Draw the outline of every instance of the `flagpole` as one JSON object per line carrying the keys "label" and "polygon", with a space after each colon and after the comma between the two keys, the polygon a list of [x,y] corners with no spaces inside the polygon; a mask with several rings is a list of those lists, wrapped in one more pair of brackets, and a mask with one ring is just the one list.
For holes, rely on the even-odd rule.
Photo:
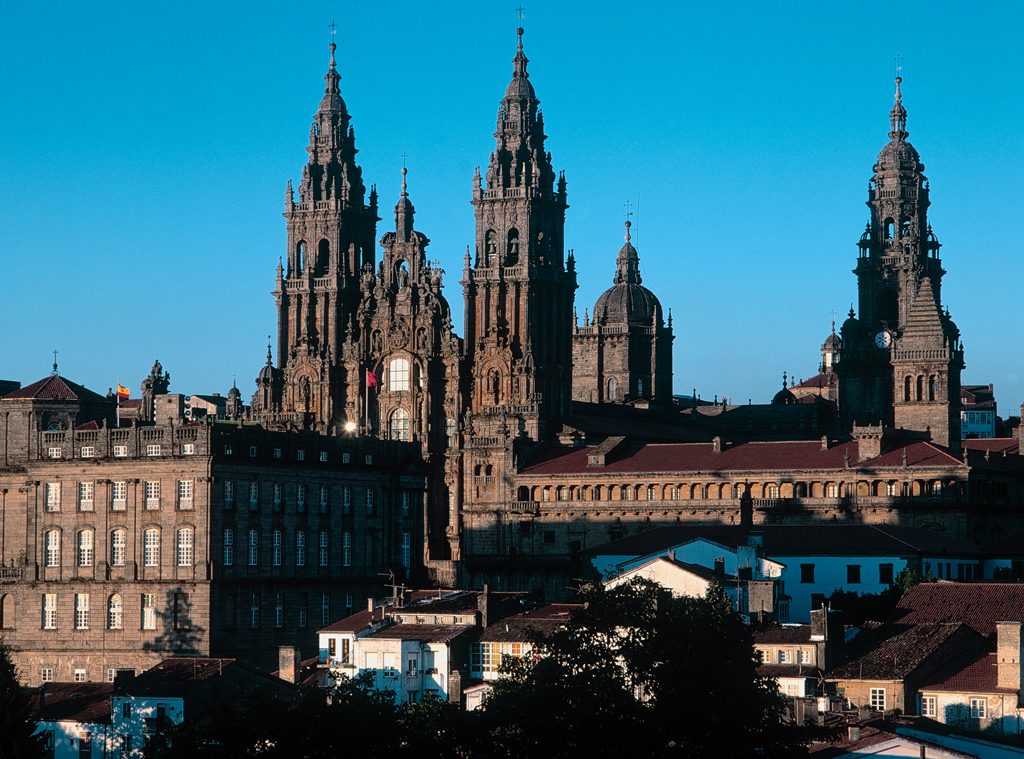
{"label": "flagpole", "polygon": [[120,426],[120,388],[119,377],[116,383],[116,422],[118,429]]}

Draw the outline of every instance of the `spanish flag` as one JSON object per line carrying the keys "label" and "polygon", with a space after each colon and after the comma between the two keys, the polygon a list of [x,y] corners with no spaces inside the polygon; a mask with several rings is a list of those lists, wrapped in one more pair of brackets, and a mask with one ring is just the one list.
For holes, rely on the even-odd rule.
{"label": "spanish flag", "polygon": [[125,400],[129,398],[130,392],[128,388],[120,385],[121,384],[117,383],[117,396],[119,400]]}

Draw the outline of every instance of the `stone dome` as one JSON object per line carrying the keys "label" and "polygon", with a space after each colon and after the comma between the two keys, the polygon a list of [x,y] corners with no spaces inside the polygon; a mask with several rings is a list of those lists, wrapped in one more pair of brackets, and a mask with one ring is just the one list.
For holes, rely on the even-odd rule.
{"label": "stone dome", "polygon": [[595,304],[594,311],[595,317],[609,323],[650,324],[655,316],[661,312],[660,302],[650,290],[640,284],[620,283],[613,286],[600,295]]}
{"label": "stone dome", "polygon": [[919,153],[913,145],[904,139],[893,139],[883,147],[880,152],[876,163],[879,168],[895,167],[905,167],[920,170],[925,169],[920,163]]}

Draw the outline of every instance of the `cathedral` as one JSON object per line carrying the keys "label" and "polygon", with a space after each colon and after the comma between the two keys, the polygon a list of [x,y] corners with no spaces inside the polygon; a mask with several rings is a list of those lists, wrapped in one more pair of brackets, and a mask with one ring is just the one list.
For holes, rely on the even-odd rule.
{"label": "cathedral", "polygon": [[[958,330],[942,304],[940,247],[928,221],[929,187],[918,152],[909,142],[899,76],[888,139],[875,164],[867,203],[870,213],[857,258],[858,307],[822,344],[819,375],[779,392],[767,417],[774,440],[813,439],[822,453],[802,458],[731,420],[754,418],[716,400],[714,413],[686,407],[672,393],[673,320],[643,280],[628,221],[610,287],[578,318],[574,251],[566,249],[567,182],[545,147],[545,126],[519,27],[510,80],[498,105],[494,149],[472,181],[476,239],[463,261],[464,337],[454,334],[441,269],[427,259],[428,237],[417,230],[404,168],[393,224],[377,241],[379,195],[366,187],[356,157],[355,134],[340,88],[333,42],[324,93],[310,129],[307,161],[296,192],[289,180],[285,195],[287,250],[277,266],[274,295],[278,316],[276,362],[270,345],[248,416],[269,427],[416,442],[430,471],[424,506],[424,556],[434,581],[526,587],[562,582],[580,551],[638,528],[689,521],[772,521],[784,518],[769,509],[779,499],[803,503],[802,519],[834,519],[856,499],[961,489],[959,405],[963,349]],[[937,470],[893,479],[879,459],[901,445],[904,468],[916,458]],[[804,425],[810,403],[835,414],[835,425]],[[927,451],[942,451],[941,466]]]}

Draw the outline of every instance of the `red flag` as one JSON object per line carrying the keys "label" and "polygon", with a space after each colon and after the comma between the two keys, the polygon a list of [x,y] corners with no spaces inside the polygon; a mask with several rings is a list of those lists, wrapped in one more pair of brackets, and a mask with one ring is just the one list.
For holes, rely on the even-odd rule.
{"label": "red flag", "polygon": [[367,369],[366,374],[366,382],[367,388],[375,388],[378,384],[378,380],[377,375],[373,372]]}
{"label": "red flag", "polygon": [[118,399],[128,399],[130,394],[129,388],[124,387],[117,383],[117,395]]}

